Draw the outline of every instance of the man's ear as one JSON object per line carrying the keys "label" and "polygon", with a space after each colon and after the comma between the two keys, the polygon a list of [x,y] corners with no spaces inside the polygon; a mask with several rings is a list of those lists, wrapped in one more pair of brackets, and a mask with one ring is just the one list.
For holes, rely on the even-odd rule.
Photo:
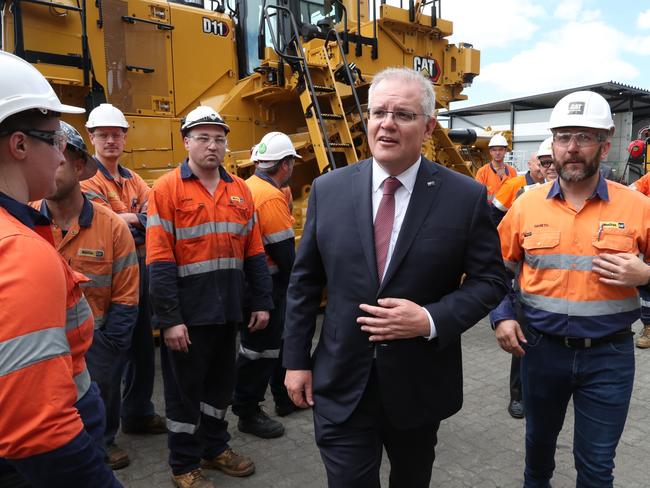
{"label": "man's ear", "polygon": [[8,149],[12,157],[17,160],[23,160],[27,157],[28,153],[29,143],[27,136],[22,132],[18,131],[11,134],[8,139]]}

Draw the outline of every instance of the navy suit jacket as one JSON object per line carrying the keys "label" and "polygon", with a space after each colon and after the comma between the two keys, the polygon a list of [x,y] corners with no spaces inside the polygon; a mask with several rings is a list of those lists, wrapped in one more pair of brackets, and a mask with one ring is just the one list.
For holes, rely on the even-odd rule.
{"label": "navy suit jacket", "polygon": [[[506,281],[497,232],[491,220],[485,188],[471,179],[422,158],[412,195],[385,278],[379,283],[375,256],[371,190],[372,161],[368,160],[330,172],[316,179],[312,185],[307,216],[288,291],[283,357],[283,364],[288,369],[313,371],[314,407],[317,413],[335,423],[343,423],[354,410],[364,391],[374,361],[385,411],[400,427],[410,428],[441,420],[457,412],[462,406],[462,372],[460,336],[497,305],[506,292]],[[355,320],[363,313],[359,308],[360,303],[375,304],[382,297],[405,298],[425,307],[434,320],[438,336],[430,341],[420,338],[371,343]],[[321,336],[312,357],[310,353],[322,292],[326,288],[327,302]]]}

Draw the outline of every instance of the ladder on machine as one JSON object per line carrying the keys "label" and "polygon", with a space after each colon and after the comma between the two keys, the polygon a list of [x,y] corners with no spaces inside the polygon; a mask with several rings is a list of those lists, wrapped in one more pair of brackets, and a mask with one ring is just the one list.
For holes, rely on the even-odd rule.
{"label": "ladder on machine", "polygon": [[[319,169],[322,172],[356,162],[358,157],[355,147],[355,141],[350,130],[348,117],[337,84],[337,78],[349,86],[354,102],[352,109],[353,121],[360,126],[364,136],[367,135],[363,114],[355,86],[356,81],[347,62],[338,33],[333,28],[329,31],[323,44],[305,52],[295,20],[290,11],[284,7],[275,5],[267,5],[264,12],[274,49],[280,58],[290,64],[300,77],[299,96]],[[283,15],[291,29],[291,38],[281,46],[279,37],[275,37],[271,18]],[[339,51],[337,56],[331,44],[336,44]],[[280,18],[277,25],[281,25]]]}

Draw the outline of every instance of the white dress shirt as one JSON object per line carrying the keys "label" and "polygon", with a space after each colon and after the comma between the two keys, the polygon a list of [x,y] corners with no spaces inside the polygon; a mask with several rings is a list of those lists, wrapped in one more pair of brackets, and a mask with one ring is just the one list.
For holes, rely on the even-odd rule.
{"label": "white dress shirt", "polygon": [[[387,255],[383,278],[389,266],[391,259],[398,237],[410,200],[421,162],[421,157],[406,170],[400,174],[395,176],[402,184],[396,191],[394,195],[395,203],[395,214]],[[372,168],[372,200],[373,224],[376,217],[380,203],[383,197],[383,184],[386,178],[391,177],[373,157]],[[432,318],[429,312],[423,307],[428,317],[430,326],[430,335],[425,337],[430,340],[437,336],[437,332]]]}

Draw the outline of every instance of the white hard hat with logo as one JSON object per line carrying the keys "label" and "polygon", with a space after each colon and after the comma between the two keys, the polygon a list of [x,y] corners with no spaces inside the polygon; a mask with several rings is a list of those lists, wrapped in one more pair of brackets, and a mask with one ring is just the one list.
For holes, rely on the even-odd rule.
{"label": "white hard hat with logo", "polygon": [[215,110],[208,106],[202,105],[189,112],[186,117],[181,120],[181,132],[184,136],[190,128],[200,125],[216,125],[224,128],[226,134],[228,134],[230,130],[229,126],[224,121],[222,117]]}
{"label": "white hard hat with logo", "polygon": [[89,129],[93,129],[99,127],[119,127],[124,129],[128,129],[129,125],[123,113],[116,107],[108,103],[102,103],[90,112],[88,120],[85,125]]}
{"label": "white hard hat with logo", "polygon": [[285,133],[275,131],[266,134],[255,148],[254,153],[254,161],[258,162],[258,167],[264,169],[272,168],[279,161],[288,156],[302,159],[295,150],[290,138]]}
{"label": "white hard hat with logo", "polygon": [[537,152],[537,156],[538,158],[544,156],[553,156],[552,151],[552,143],[553,139],[552,136],[550,136],[540,143],[540,144],[539,148]]}
{"label": "white hard hat with logo", "polygon": [[18,57],[4,51],[0,51],[0,122],[14,114],[33,109],[37,109],[44,113],[48,111],[79,114],[86,111],[82,108],[62,104],[49,83],[41,73],[33,65]]}
{"label": "white hard hat with logo", "polygon": [[604,97],[597,93],[590,91],[579,91],[568,94],[557,102],[551,114],[549,124],[549,129],[555,129],[563,127],[583,127],[606,130],[613,134],[614,129],[614,125],[609,104]]}
{"label": "white hard hat with logo", "polygon": [[488,147],[508,147],[508,143],[506,139],[503,135],[499,134],[495,134],[490,140],[488,144]]}

